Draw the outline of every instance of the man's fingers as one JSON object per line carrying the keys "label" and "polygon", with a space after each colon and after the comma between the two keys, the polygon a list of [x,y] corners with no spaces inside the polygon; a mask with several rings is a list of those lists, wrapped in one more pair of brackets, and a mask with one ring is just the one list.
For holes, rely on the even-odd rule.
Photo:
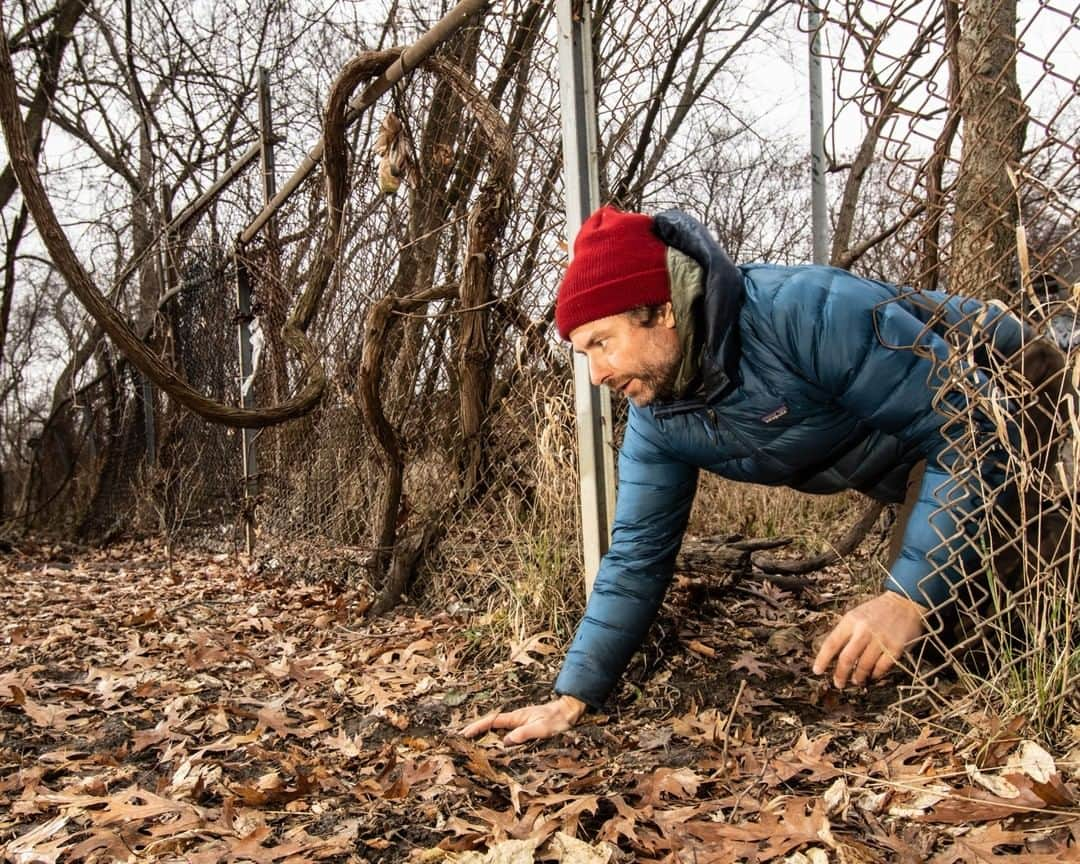
{"label": "man's fingers", "polygon": [[492,729],[513,729],[527,723],[534,712],[536,708],[528,707],[513,711],[498,714],[493,720],[491,726]]}
{"label": "man's fingers", "polygon": [[813,665],[813,674],[824,674],[835,656],[847,642],[851,628],[849,620],[846,615],[831,631],[820,648]]}
{"label": "man's fingers", "polygon": [[515,745],[524,743],[530,740],[548,737],[551,733],[543,723],[534,721],[519,726],[503,737],[503,743],[509,745]]}
{"label": "man's fingers", "polygon": [[504,744],[520,744],[531,740],[548,738],[569,728],[569,723],[562,719],[544,715],[529,717],[503,738]]}
{"label": "man's fingers", "polygon": [[493,723],[499,714],[498,709],[472,722],[462,729],[459,734],[465,737],[475,737],[489,731],[492,727]]}
{"label": "man's fingers", "polygon": [[520,709],[510,712],[501,712],[501,709],[497,709],[476,720],[461,730],[460,734],[464,737],[476,737],[494,729],[500,729],[513,728],[525,720],[527,709]]}
{"label": "man's fingers", "polygon": [[850,636],[845,647],[840,653],[836,661],[836,667],[834,673],[834,683],[837,688],[843,688],[848,682],[852,670],[862,655],[870,640],[870,634],[864,630],[859,629]]}
{"label": "man's fingers", "polygon": [[533,706],[503,713],[493,712],[475,721],[463,729],[461,733],[464,737],[475,737],[492,730],[507,729],[512,730],[503,737],[503,742],[509,744],[519,744],[534,738],[547,737],[559,730],[549,729],[550,724],[545,718],[536,716],[536,710]]}
{"label": "man's fingers", "polygon": [[825,640],[814,662],[813,671],[817,674],[824,674],[835,659],[833,683],[840,689],[851,680],[860,686],[887,673],[896,663],[910,644],[925,631],[924,608],[908,598],[886,591],[845,614]]}
{"label": "man's fingers", "polygon": [[851,675],[852,682],[859,687],[865,685],[871,676],[878,661],[883,654],[880,642],[872,635],[856,662]]}
{"label": "man's fingers", "polygon": [[884,676],[896,663],[896,658],[886,650],[878,659],[870,676],[872,680],[877,680]]}

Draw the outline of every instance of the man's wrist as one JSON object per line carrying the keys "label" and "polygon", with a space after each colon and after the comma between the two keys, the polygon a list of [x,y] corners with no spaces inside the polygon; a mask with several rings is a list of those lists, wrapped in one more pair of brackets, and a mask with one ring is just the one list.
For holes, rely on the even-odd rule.
{"label": "man's wrist", "polygon": [[558,701],[562,707],[564,715],[570,724],[576,723],[584,714],[588,707],[587,703],[569,694],[558,694]]}
{"label": "man's wrist", "polygon": [[929,610],[928,604],[919,600],[914,597],[905,589],[897,583],[890,581],[884,587],[883,595],[890,595],[919,610],[924,614]]}

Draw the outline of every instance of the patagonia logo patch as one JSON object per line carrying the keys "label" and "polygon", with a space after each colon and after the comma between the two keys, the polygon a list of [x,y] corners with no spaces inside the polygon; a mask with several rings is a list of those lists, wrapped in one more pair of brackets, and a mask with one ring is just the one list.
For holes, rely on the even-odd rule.
{"label": "patagonia logo patch", "polygon": [[788,414],[788,407],[782,404],[781,405],[768,413],[761,418],[761,421],[766,424],[772,423]]}

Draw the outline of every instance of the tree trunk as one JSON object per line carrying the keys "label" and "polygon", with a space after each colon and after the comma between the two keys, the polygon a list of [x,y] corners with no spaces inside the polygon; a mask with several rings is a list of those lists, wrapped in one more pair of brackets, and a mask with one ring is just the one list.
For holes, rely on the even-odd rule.
{"label": "tree trunk", "polygon": [[1016,0],[970,0],[962,6],[959,48],[961,85],[960,92],[963,141],[957,191],[953,256],[950,269],[952,291],[985,299],[1007,298],[1015,276],[1015,230],[1018,217],[1015,192],[1007,170],[1019,162],[1025,134],[1026,114],[1016,78]]}

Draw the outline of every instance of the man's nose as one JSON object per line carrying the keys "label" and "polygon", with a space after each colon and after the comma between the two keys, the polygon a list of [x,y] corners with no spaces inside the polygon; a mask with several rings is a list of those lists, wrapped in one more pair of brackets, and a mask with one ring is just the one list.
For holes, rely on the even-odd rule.
{"label": "man's nose", "polygon": [[593,385],[598,387],[602,385],[610,375],[610,368],[599,359],[591,356],[588,358],[591,381]]}

